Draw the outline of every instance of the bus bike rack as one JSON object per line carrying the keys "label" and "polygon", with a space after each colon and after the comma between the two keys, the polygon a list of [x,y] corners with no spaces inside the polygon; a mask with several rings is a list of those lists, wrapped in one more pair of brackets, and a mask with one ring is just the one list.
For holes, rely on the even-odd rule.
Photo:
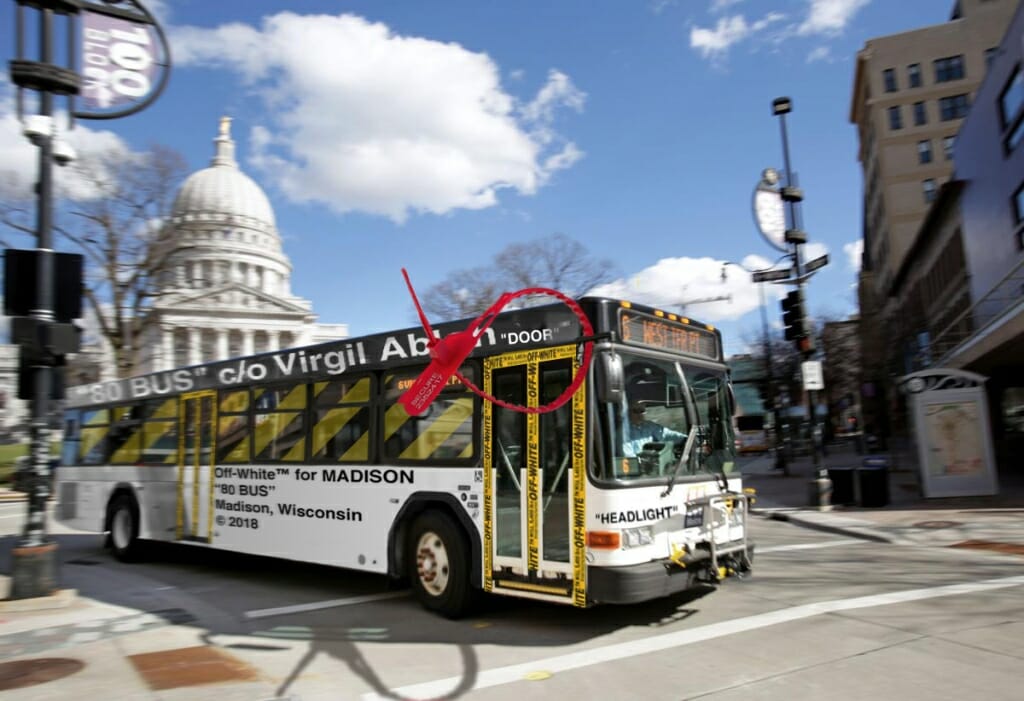
{"label": "bus bike rack", "polygon": [[[724,578],[721,574],[719,559],[725,556],[740,553],[741,566],[748,571],[752,568],[752,560],[748,546],[749,498],[746,494],[734,492],[725,492],[720,494],[710,495],[693,503],[703,508],[704,523],[708,528],[708,544],[710,559],[708,567],[712,577],[719,581]],[[726,531],[726,542],[723,546],[716,544],[715,533],[723,527]],[[731,537],[733,531],[739,526],[742,530],[742,535],[738,538]],[[738,511],[740,526],[736,525]],[[742,574],[743,570],[736,570],[737,575]]]}

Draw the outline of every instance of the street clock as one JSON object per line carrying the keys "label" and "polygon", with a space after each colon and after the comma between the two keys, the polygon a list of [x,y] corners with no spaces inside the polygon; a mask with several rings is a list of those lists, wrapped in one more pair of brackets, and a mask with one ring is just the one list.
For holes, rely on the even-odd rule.
{"label": "street clock", "polygon": [[762,173],[762,177],[755,188],[753,195],[753,212],[756,225],[765,240],[774,248],[782,252],[789,252],[785,238],[786,221],[783,198],[777,187],[779,180],[779,174],[775,169],[767,168]]}

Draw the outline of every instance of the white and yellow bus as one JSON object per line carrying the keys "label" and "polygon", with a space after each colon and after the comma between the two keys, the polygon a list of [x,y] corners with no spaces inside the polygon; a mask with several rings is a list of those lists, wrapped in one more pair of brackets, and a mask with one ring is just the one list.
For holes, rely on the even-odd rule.
{"label": "white and yellow bus", "polygon": [[[562,304],[500,313],[460,369],[463,375],[500,401],[539,408],[561,395],[579,371],[587,372],[584,383],[566,404],[547,413],[524,413],[482,399],[453,378],[423,414],[410,417],[399,400],[429,361],[425,332],[412,329],[284,350],[68,389],[64,461],[57,474],[58,520],[69,527],[105,533],[116,557],[132,560],[146,541],[166,541],[380,573],[407,580],[425,607],[454,618],[467,610],[481,591],[585,606],[650,600],[750,570],[753,549],[747,538],[747,502],[736,467],[732,419],[733,401],[717,329],[666,312],[612,299],[584,298],[578,303],[593,325],[595,335],[584,340],[578,316]],[[646,406],[646,418],[685,436],[685,440],[646,443],[638,454],[629,454],[627,407],[634,401]],[[593,362],[581,371],[583,343],[593,343]],[[450,322],[434,329],[442,336],[467,326]]]}

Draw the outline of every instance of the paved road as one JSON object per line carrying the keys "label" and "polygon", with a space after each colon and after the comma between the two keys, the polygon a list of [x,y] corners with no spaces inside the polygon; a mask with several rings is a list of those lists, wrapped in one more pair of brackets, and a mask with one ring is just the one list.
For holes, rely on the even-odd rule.
{"label": "paved road", "polygon": [[[1017,699],[1024,632],[1024,581],[1020,558],[965,550],[882,544],[799,528],[792,524],[758,518],[752,526],[759,544],[755,575],[708,592],[633,607],[604,607],[584,611],[512,600],[499,601],[472,619],[452,622],[425,613],[401,591],[388,591],[381,577],[252,557],[228,556],[172,547],[158,548],[147,562],[129,566],[112,560],[97,536],[58,531],[62,584],[79,590],[79,602],[65,609],[24,614],[0,613],[0,663],[43,657],[80,661],[85,667],[64,679],[4,692],[4,700],[110,696],[121,699],[290,699],[294,701],[392,698],[541,699],[794,699]],[[23,504],[0,504],[0,533],[12,534],[20,527]],[[9,572],[10,535],[0,546],[0,572]],[[145,665],[153,661],[178,672],[162,676]],[[216,666],[227,676],[192,682]]]}

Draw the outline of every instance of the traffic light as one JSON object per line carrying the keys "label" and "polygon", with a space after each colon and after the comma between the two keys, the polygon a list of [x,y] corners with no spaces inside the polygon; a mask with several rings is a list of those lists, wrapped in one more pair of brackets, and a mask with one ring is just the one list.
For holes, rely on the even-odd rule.
{"label": "traffic light", "polygon": [[783,320],[786,340],[797,340],[806,337],[805,326],[805,318],[803,292],[798,289],[788,293],[781,303],[783,314]]}

